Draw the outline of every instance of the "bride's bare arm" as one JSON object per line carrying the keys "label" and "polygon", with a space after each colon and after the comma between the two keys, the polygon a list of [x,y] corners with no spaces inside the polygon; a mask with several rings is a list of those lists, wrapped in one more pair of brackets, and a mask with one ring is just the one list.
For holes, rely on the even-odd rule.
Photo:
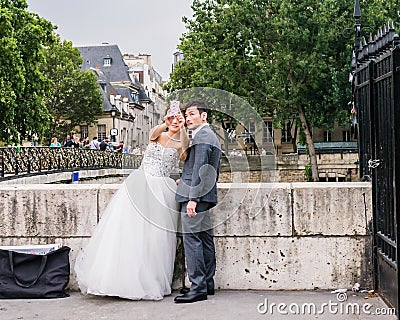
{"label": "bride's bare arm", "polygon": [[150,142],[157,140],[158,137],[166,130],[167,126],[164,122],[163,124],[157,125],[156,127],[152,128],[149,134],[149,138]]}

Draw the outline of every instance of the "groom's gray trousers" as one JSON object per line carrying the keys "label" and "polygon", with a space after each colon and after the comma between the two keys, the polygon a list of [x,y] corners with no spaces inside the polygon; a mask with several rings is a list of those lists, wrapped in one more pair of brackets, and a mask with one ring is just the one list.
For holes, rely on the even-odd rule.
{"label": "groom's gray trousers", "polygon": [[214,204],[206,202],[198,202],[196,208],[196,215],[192,217],[189,217],[186,212],[188,202],[183,202],[181,208],[182,229],[184,249],[185,250],[186,262],[189,279],[191,282],[190,290],[197,293],[206,293],[207,289],[214,289],[214,281],[213,279],[216,267],[215,248],[213,239],[212,224],[209,210]]}

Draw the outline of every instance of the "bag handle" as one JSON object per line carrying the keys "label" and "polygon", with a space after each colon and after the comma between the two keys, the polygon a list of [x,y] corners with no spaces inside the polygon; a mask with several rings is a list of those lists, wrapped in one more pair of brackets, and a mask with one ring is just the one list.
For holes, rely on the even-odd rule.
{"label": "bag handle", "polygon": [[11,270],[15,281],[19,286],[24,288],[28,288],[32,286],[37,282],[39,278],[42,274],[46,265],[47,260],[47,256],[45,255],[42,256],[42,260],[40,265],[38,273],[34,281],[28,284],[25,284],[18,280],[14,272],[13,253],[12,251],[9,251],[9,258]]}

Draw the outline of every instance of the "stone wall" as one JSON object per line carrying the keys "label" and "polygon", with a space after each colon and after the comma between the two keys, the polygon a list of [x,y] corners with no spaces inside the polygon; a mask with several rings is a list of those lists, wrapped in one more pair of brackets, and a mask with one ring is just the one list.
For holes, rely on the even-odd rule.
{"label": "stone wall", "polygon": [[[240,183],[222,184],[218,188],[220,202],[213,210],[215,240],[217,256],[216,286],[222,289],[269,289],[273,290],[328,289],[342,287],[351,287],[356,281],[367,287],[371,284],[372,265],[371,260],[371,237],[368,230],[371,219],[371,187],[369,183]],[[115,184],[111,185],[71,185],[58,184],[54,185],[0,185],[0,245],[60,243],[72,247],[70,256],[72,269],[70,288],[76,291],[77,287],[73,266],[77,252],[87,241],[96,225],[103,210],[119,186]]]}
{"label": "stone wall", "polygon": [[[306,182],[307,178],[305,172],[305,168],[309,163],[308,155],[288,154],[276,156],[270,156],[226,157],[221,160],[221,172],[219,182],[229,183],[234,182]],[[359,181],[358,164],[357,166],[358,154],[352,153],[338,153],[334,154],[321,154],[317,155],[317,159],[320,181],[324,181],[341,182],[341,181],[352,182]]]}

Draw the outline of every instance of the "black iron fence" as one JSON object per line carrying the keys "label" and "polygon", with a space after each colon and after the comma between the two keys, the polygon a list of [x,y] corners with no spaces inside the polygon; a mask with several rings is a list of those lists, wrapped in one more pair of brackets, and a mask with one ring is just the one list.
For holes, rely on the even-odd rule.
{"label": "black iron fence", "polygon": [[[357,141],[353,141],[341,142],[337,141],[339,142],[314,142],[314,146],[316,154],[332,154],[337,153],[341,154],[348,153],[357,153],[358,151],[358,145]],[[307,147],[303,145],[298,144],[297,147],[297,152],[299,155],[302,154],[307,154]]]}
{"label": "black iron fence", "polygon": [[63,148],[41,147],[6,147],[0,148],[0,171],[1,178],[31,174],[37,174],[61,171],[89,169],[112,168],[138,168],[142,157],[130,154],[119,153],[110,151],[105,151],[77,148]]}
{"label": "black iron fence", "polygon": [[360,170],[361,178],[372,181],[373,199],[375,271],[375,286],[384,297],[392,304],[399,307],[398,287],[399,276],[398,265],[398,255],[397,222],[400,216],[400,187],[400,142],[400,54],[399,37],[391,23],[379,31],[377,35],[369,37],[369,41],[362,39],[359,48],[357,66],[354,75],[354,101],[357,112],[359,124],[359,142]]}

